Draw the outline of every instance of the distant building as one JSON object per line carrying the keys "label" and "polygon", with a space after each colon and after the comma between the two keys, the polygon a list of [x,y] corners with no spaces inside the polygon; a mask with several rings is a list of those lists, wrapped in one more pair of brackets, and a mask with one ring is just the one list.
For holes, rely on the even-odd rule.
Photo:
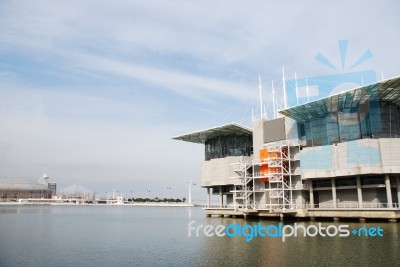
{"label": "distant building", "polygon": [[47,174],[47,172],[45,172],[41,178],[40,177],[38,183],[43,185],[47,187],[47,188],[51,190],[52,196],[55,196],[57,193],[57,186],[56,182],[48,182],[49,178]]}
{"label": "distant building", "polygon": [[15,201],[19,199],[34,198],[50,198],[54,195],[56,195],[56,183],[49,183],[48,180],[49,178],[46,173],[36,182],[30,181],[23,179],[16,179],[6,178],[0,179],[0,201]]}
{"label": "distant building", "polygon": [[219,208],[206,209],[207,215],[233,215],[273,217],[277,216],[318,217],[388,218],[394,220],[400,217],[399,201],[400,197],[400,76],[353,89],[315,101],[280,110],[276,118],[270,119],[261,118],[253,119],[252,129],[233,123],[174,137],[173,139],[202,144],[205,146],[205,160],[201,166],[201,186],[207,189],[210,204],[210,193],[220,197]]}
{"label": "distant building", "polygon": [[43,185],[36,182],[29,181],[22,179],[0,179],[0,201],[8,201],[13,200],[15,201],[19,199],[30,198],[51,198],[52,194],[51,190],[47,187]]}
{"label": "distant building", "polygon": [[84,187],[84,186],[76,184],[73,185],[68,187],[60,190],[59,192],[59,196],[61,196],[64,198],[68,198],[87,199],[94,199],[95,195],[95,192]]}

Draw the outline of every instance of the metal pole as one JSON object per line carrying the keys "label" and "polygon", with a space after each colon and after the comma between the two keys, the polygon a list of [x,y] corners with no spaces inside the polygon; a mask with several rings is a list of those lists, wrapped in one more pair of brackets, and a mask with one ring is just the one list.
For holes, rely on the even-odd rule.
{"label": "metal pole", "polygon": [[192,181],[188,182],[189,184],[189,190],[188,203],[191,204],[192,204],[191,193],[191,189]]}
{"label": "metal pole", "polygon": [[295,71],[295,85],[296,99],[297,107],[299,104],[298,89],[297,80],[297,75]]}
{"label": "metal pole", "polygon": [[263,108],[262,93],[262,88],[260,74],[259,77],[259,95],[260,105],[261,119],[263,119]]}
{"label": "metal pole", "polygon": [[272,81],[272,94],[273,110],[273,117],[275,120],[276,116],[276,112],[275,97],[275,93],[273,79]]}
{"label": "metal pole", "polygon": [[287,100],[286,89],[285,78],[284,67],[282,67],[283,79],[283,92],[284,108],[287,109]]}

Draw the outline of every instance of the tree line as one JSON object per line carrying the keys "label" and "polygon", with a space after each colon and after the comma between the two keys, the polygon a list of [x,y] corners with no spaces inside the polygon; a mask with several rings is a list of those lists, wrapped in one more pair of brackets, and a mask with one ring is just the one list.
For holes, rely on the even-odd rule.
{"label": "tree line", "polygon": [[160,198],[156,197],[154,198],[143,198],[140,197],[136,198],[129,198],[128,201],[131,202],[168,202],[179,203],[187,201],[185,197],[181,199],[177,198]]}

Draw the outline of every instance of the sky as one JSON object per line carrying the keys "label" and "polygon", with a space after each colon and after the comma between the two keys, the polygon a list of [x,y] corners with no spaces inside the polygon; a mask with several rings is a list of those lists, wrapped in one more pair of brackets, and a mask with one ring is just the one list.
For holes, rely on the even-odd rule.
{"label": "sky", "polygon": [[[275,84],[278,95],[282,80],[282,66],[287,78],[314,76],[344,72],[366,51],[372,51],[372,57],[356,68],[375,70],[379,79],[400,75],[399,18],[400,3],[396,1],[268,1],[88,1],[4,1],[0,1],[0,177],[11,177],[37,180],[45,170],[53,181],[57,181],[59,189],[78,184],[104,195],[114,189],[126,196],[147,197],[187,197],[189,180],[197,183],[192,187],[194,200],[205,200],[206,190],[200,188],[200,164],[204,157],[203,145],[171,140],[175,136],[232,122],[251,126],[252,112],[259,113],[258,96],[259,76],[263,86],[263,99],[268,113],[271,114],[271,80]],[[346,67],[337,71],[316,61],[316,54],[321,53],[336,66],[341,66],[338,40],[348,40]]]}

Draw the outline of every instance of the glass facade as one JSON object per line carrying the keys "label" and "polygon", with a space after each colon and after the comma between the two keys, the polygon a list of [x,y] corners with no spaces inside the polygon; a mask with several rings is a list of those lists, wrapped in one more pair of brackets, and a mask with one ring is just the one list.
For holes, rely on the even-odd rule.
{"label": "glass facade", "polygon": [[238,135],[229,135],[225,136],[221,136],[207,140],[206,139],[205,146],[205,160],[210,160],[216,158],[223,158],[229,156],[250,156],[252,153],[252,136]]}
{"label": "glass facade", "polygon": [[371,101],[366,104],[330,112],[322,117],[317,118],[313,118],[307,121],[298,122],[299,135],[300,139],[306,141],[307,146],[313,146],[330,145],[335,143],[348,141],[367,138],[396,138],[400,137],[400,109],[394,103],[379,101]]}

